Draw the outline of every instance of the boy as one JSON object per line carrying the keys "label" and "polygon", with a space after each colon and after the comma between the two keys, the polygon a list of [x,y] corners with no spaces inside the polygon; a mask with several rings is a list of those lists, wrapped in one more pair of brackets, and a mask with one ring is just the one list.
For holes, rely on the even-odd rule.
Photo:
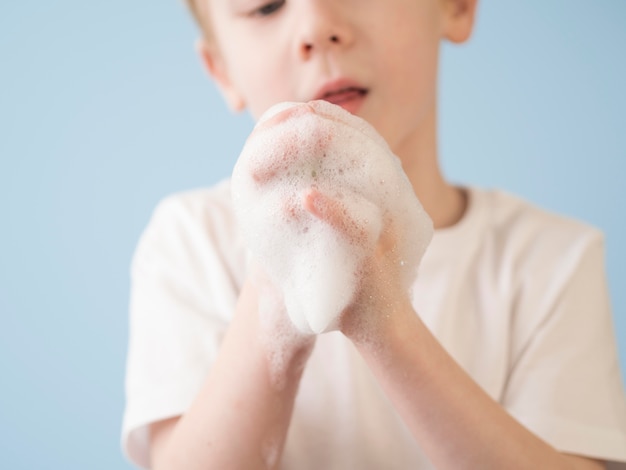
{"label": "boy", "polygon": [[[413,299],[399,287],[388,247],[393,241],[383,236],[367,261],[366,285],[342,315],[338,331],[316,336],[291,334],[288,341],[267,342],[267,331],[291,329],[282,305],[275,305],[270,327],[258,313],[264,294],[274,288],[261,267],[248,269],[244,245],[234,222],[228,181],[214,188],[170,197],[158,207],[134,257],[124,447],[130,458],[141,466],[158,469],[245,469],[568,468],[595,469],[626,462],[626,413],[604,277],[602,235],[594,229],[541,211],[507,194],[451,186],[442,176],[437,162],[436,99],[439,41],[465,42],[472,30],[477,0],[296,0],[268,2],[256,0],[193,0],[192,6],[205,34],[198,51],[232,110],[248,109],[257,120],[273,103],[322,99],[339,105],[372,124],[398,156],[416,194],[437,229],[413,289]],[[305,210],[331,225],[342,215],[337,201],[326,197],[314,204],[303,203]],[[358,308],[364,295],[374,299],[376,318]],[[272,360],[281,357],[280,381],[273,378]]]}

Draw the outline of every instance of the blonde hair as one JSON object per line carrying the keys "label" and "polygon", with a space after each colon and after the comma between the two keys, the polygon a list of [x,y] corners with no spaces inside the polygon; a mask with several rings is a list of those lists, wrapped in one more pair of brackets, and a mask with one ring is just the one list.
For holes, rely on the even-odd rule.
{"label": "blonde hair", "polygon": [[209,25],[208,4],[207,6],[208,0],[183,0],[187,8],[190,12],[194,19],[197,25],[200,29],[204,35],[205,39],[209,39],[211,37]]}

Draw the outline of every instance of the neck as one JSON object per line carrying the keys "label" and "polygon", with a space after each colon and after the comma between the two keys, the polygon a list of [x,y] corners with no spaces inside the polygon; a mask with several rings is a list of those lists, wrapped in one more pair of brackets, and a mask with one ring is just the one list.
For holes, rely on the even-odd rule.
{"label": "neck", "polygon": [[434,105],[432,109],[422,123],[419,128],[399,145],[394,150],[402,162],[403,168],[409,179],[416,195],[424,208],[431,218],[436,229],[448,227],[455,224],[463,217],[467,204],[467,197],[465,191],[448,183],[442,175],[439,164],[437,148],[437,117]]}

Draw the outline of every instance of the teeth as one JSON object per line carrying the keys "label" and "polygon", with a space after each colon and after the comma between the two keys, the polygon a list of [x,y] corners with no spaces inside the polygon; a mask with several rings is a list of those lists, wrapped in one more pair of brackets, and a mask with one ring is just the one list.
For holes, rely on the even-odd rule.
{"label": "teeth", "polygon": [[324,96],[330,96],[352,91],[363,92],[364,90],[354,87],[348,87],[339,90],[337,91],[329,92]]}

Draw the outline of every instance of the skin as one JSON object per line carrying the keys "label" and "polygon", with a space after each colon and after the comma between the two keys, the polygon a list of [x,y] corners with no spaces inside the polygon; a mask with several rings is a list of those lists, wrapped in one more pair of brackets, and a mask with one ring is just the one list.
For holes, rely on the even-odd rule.
{"label": "skin", "polygon": [[[268,5],[256,0],[210,0],[211,42],[200,42],[198,49],[204,63],[233,110],[248,109],[256,119],[270,105],[282,101],[309,101],[324,83],[340,76],[355,80],[370,90],[356,113],[373,124],[400,158],[416,193],[437,228],[455,224],[466,210],[464,193],[443,180],[437,161],[436,94],[438,53],[441,40],[463,42],[471,35],[477,0],[295,0]],[[363,292],[378,292],[379,304],[363,312],[360,294],[342,316],[340,327],[347,339],[353,342],[413,435],[438,469],[537,469],[599,469],[605,465],[592,459],[559,453],[515,421],[464,372],[426,328],[400,285],[388,247],[393,246],[394,230],[386,230],[366,264]],[[291,328],[284,312],[278,305],[269,322],[259,318],[259,298],[268,287],[261,269],[254,269],[244,285],[220,353],[195,401],[185,414],[151,425],[151,455],[154,469],[203,468],[254,469],[277,468],[301,376],[316,338],[304,336],[278,346],[284,358],[283,383],[277,388],[269,363],[275,347],[263,340],[263,328]],[[303,208],[350,238],[341,203],[312,188],[302,200]]]}

